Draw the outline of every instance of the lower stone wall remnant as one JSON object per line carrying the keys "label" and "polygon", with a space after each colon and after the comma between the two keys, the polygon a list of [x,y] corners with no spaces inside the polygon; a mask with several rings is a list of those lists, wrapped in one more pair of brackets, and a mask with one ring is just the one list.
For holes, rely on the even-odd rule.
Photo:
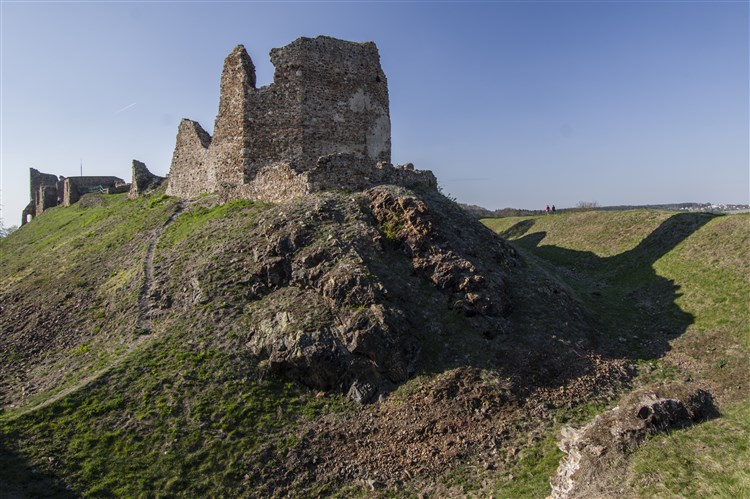
{"label": "lower stone wall remnant", "polygon": [[171,164],[167,190],[168,195],[186,198],[193,198],[205,193],[216,191],[216,178],[215,169],[208,163],[208,150],[212,140],[210,135],[195,121],[183,119],[179,126],[176,140],[176,144]]}
{"label": "lower stone wall remnant", "polygon": [[72,177],[65,178],[62,197],[62,206],[69,206],[79,200],[81,196],[93,190],[99,190],[103,193],[107,188],[120,186],[126,183],[118,177],[108,176],[102,176],[98,177],[90,176]]}
{"label": "lower stone wall remnant", "polygon": [[137,160],[133,160],[132,165],[132,178],[129,190],[128,199],[134,199],[160,186],[165,179],[162,177],[152,174],[148,169],[145,164]]}

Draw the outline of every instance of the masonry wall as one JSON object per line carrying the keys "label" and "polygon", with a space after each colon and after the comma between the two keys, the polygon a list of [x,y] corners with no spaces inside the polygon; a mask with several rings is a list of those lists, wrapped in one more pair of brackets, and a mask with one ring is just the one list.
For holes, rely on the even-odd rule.
{"label": "masonry wall", "polygon": [[344,153],[356,156],[360,162],[374,168],[377,162],[390,162],[390,125],[387,83],[375,44],[350,42],[327,37],[301,38],[282,48],[271,50],[271,60],[275,67],[274,82],[268,86],[256,88],[255,68],[244,47],[238,45],[226,59],[222,73],[219,112],[216,119],[214,136],[210,137],[195,121],[183,120],[180,126],[170,172],[167,194],[189,198],[208,192],[220,192],[225,197],[256,197],[260,199],[277,199],[288,194],[271,194],[274,187],[291,195],[298,195],[307,179],[294,179],[288,176],[314,170],[321,156]]}
{"label": "masonry wall", "polygon": [[349,154],[340,154],[321,157],[318,161],[316,167],[306,174],[308,192],[331,190],[345,188],[355,191],[363,190],[377,185],[390,184],[398,185],[410,188],[418,188],[422,187],[433,189],[437,187],[437,180],[430,170],[418,170],[403,166],[395,167],[389,163],[382,162],[373,167],[370,162]]}
{"label": "masonry wall", "polygon": [[88,193],[90,189],[100,186],[104,188],[115,187],[125,183],[121,178],[110,176],[86,176],[82,177],[69,177],[64,179],[64,184],[63,188],[62,201],[62,206],[69,206],[79,200],[82,195]]}
{"label": "masonry wall", "polygon": [[275,69],[274,82],[267,87],[250,91],[248,109],[250,120],[248,179],[254,178],[256,172],[271,161],[287,161],[298,172],[314,169],[319,157],[339,153],[353,153],[369,160],[374,164],[379,161],[390,162],[390,123],[388,101],[387,80],[381,67],[377,48],[373,42],[357,43],[322,36],[315,38],[301,38],[282,48],[272,50],[270,56]]}
{"label": "masonry wall", "polygon": [[[30,202],[23,211],[21,224],[23,225],[27,222],[28,216],[32,218],[38,216],[47,207],[56,205],[58,196],[57,191],[59,180],[57,175],[43,173],[33,168],[29,168],[30,179],[29,183],[30,187]],[[49,190],[41,190],[42,187],[49,188]]]}
{"label": "masonry wall", "polygon": [[250,95],[255,89],[256,79],[254,66],[244,47],[239,44],[225,60],[221,78],[219,112],[215,121],[214,134],[208,155],[209,163],[215,171],[216,187],[220,189],[232,188],[246,183],[248,164],[252,153],[250,141],[251,127],[249,115]]}
{"label": "masonry wall", "polygon": [[137,160],[132,160],[132,173],[131,182],[127,190],[129,199],[134,199],[160,186],[165,179],[162,177],[152,174],[144,163]]}
{"label": "masonry wall", "polygon": [[208,162],[208,150],[211,143],[211,137],[197,122],[183,118],[179,126],[170,171],[168,184],[166,192],[168,195],[186,198],[193,198],[207,192],[215,192],[217,188],[215,168]]}
{"label": "masonry wall", "polygon": [[35,206],[35,216],[37,216],[47,209],[59,205],[58,190],[56,185],[39,185],[35,198],[36,205]]}
{"label": "masonry wall", "polygon": [[319,37],[314,39],[301,39],[284,48],[272,53],[272,62],[286,68],[297,69],[288,76],[297,80],[302,90],[302,155],[299,160],[304,171],[316,167],[318,158],[332,154],[347,153],[359,156],[374,166],[378,162],[391,163],[389,101],[386,77],[380,65],[379,53],[373,42],[359,43],[346,42],[328,37]]}
{"label": "masonry wall", "polygon": [[30,168],[30,199],[34,199],[35,196],[40,186],[56,186],[59,179],[57,175],[43,173],[33,168]]}

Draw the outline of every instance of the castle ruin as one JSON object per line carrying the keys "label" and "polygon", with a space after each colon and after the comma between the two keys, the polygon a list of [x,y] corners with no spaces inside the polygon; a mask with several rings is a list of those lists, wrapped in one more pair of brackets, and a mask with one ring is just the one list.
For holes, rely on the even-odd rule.
{"label": "castle ruin", "polygon": [[44,210],[58,205],[69,206],[79,200],[82,195],[92,191],[114,193],[128,185],[122,179],[112,176],[88,176],[66,177],[43,173],[30,167],[30,202],[23,211],[21,224],[25,225],[29,220],[41,214]]}
{"label": "castle ruin", "polygon": [[[437,182],[432,172],[415,170],[411,164],[392,166],[388,88],[386,77],[381,67],[377,48],[373,42],[356,43],[319,35],[315,38],[300,38],[285,47],[271,50],[270,55],[275,71],[273,83],[257,89],[254,64],[243,46],[239,44],[225,59],[221,80],[219,109],[212,138],[196,121],[183,119],[179,125],[166,193],[180,198],[194,198],[205,193],[218,193],[223,200],[239,198],[281,202],[313,192],[337,189],[359,191],[379,184],[393,184],[411,188],[418,187],[437,188]],[[133,181],[129,185],[117,177],[59,177],[30,168],[30,202],[22,213],[22,225],[52,206],[70,206],[88,192],[128,192],[131,199],[157,187],[163,179],[150,173],[143,163],[133,160]]]}
{"label": "castle ruin", "polygon": [[237,46],[225,60],[221,80],[219,109],[212,138],[197,122],[185,119],[180,123],[170,170],[167,194],[185,198],[193,198],[205,193],[219,193],[224,199],[245,198],[279,202],[320,190],[342,189],[359,190],[375,185],[389,183],[412,187],[420,186],[437,187],[432,172],[414,170],[412,166],[396,167],[390,164],[391,154],[390,120],[387,81],[380,65],[377,48],[373,42],[357,43],[321,36],[316,38],[300,38],[283,48],[271,50],[270,56],[275,68],[274,81],[270,85],[257,88],[254,64],[243,46]]}

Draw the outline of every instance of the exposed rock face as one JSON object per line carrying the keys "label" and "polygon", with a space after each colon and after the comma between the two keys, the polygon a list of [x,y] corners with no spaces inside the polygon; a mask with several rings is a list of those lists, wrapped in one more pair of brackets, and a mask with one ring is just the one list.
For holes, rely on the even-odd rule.
{"label": "exposed rock face", "polygon": [[[514,266],[514,258],[505,243],[437,193],[424,200],[411,191],[393,186],[379,186],[363,193],[348,195],[326,193],[306,196],[264,211],[240,244],[230,240],[206,260],[206,255],[181,257],[193,260],[188,271],[174,275],[162,273],[164,307],[211,310],[218,301],[223,316],[209,319],[219,327],[238,328],[248,336],[240,342],[265,366],[316,390],[344,392],[357,402],[369,402],[407,379],[414,371],[425,337],[440,334],[440,323],[427,325],[422,309],[415,315],[403,297],[415,286],[428,288],[433,315],[458,312],[479,340],[488,330],[499,331],[508,329],[506,316],[510,309],[502,270]],[[472,224],[472,234],[461,244],[454,225]],[[388,228],[388,219],[406,220],[403,230],[393,237]],[[483,263],[484,255],[493,255],[492,270]],[[165,269],[182,266],[178,261],[159,264]],[[470,254],[474,245],[481,245],[482,257]]]}
{"label": "exposed rock face", "polygon": [[220,103],[213,139],[195,122],[184,120],[180,125],[170,173],[168,194],[191,198],[207,192],[219,192],[224,199],[241,198],[282,201],[320,190],[341,189],[358,190],[384,183],[412,186],[419,184],[435,187],[436,183],[431,173],[390,167],[391,143],[387,81],[380,65],[378,52],[374,42],[356,43],[326,37],[298,39],[286,47],[271,50],[271,59],[276,69],[273,84],[256,89],[255,68],[243,45],[236,47],[225,60],[221,81]]}
{"label": "exposed rock face", "polygon": [[[374,216],[384,231],[387,237],[399,243],[403,253],[411,257],[413,268],[429,278],[436,287],[449,294],[452,306],[459,309],[468,315],[480,314],[491,317],[507,314],[511,309],[505,285],[500,276],[487,273],[481,273],[474,264],[449,245],[444,244],[444,239],[436,228],[435,215],[430,213],[424,201],[405,191],[394,191],[386,189],[374,188],[368,191]],[[498,253],[500,259],[506,258],[505,254]]]}
{"label": "exposed rock face", "polygon": [[557,473],[551,480],[552,489],[551,498],[594,497],[608,495],[597,489],[599,475],[623,458],[626,454],[634,450],[647,435],[684,427],[719,415],[711,393],[693,386],[670,385],[653,390],[634,392],[613,409],[597,417],[589,424],[578,430],[569,427],[562,430],[558,446],[566,455],[561,461]]}
{"label": "exposed rock face", "polygon": [[132,165],[132,180],[130,186],[128,197],[130,199],[134,199],[158,187],[164,181],[164,177],[156,176],[149,171],[145,164],[137,160],[133,160]]}

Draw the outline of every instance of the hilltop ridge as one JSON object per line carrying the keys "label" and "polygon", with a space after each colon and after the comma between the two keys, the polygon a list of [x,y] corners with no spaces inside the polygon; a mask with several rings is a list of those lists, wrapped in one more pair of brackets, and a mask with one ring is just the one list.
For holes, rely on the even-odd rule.
{"label": "hilltop ridge", "polygon": [[[572,274],[565,258],[551,265],[528,253],[533,236],[510,247],[473,222],[461,209],[436,192],[416,193],[394,187],[378,187],[364,194],[322,193],[277,206],[240,200],[217,206],[209,196],[190,203],[168,224],[180,201],[157,193],[128,201],[124,195],[89,195],[72,207],[51,209],[3,241],[2,284],[3,432],[12,452],[77,491],[102,490],[124,494],[153,490],[280,494],[316,490],[326,494],[345,484],[352,491],[385,486],[387,490],[460,491],[485,479],[496,490],[544,491],[560,457],[551,434],[559,417],[577,419],[616,398],[628,384],[674,377],[674,364],[660,362],[663,335],[681,338],[668,324],[688,324],[688,333],[673,353],[678,369],[710,387],[722,405],[744,399],[736,377],[743,372],[741,358],[728,358],[720,369],[710,355],[703,364],[684,363],[685,347],[695,342],[688,316],[639,304],[636,310],[655,312],[659,331],[637,333],[639,340],[620,341],[629,324],[639,327],[655,320],[615,308],[619,292],[588,283],[583,272],[627,272],[642,259],[636,253],[598,267],[593,260]],[[612,226],[608,212],[540,217],[535,224],[557,223],[549,237],[560,238],[565,223],[587,222],[592,240],[578,244],[614,258],[671,218],[637,211],[618,223],[630,238],[596,238],[597,228]],[[658,232],[637,251],[696,251],[685,244],[725,219],[685,214],[706,218]],[[153,286],[148,290],[150,331],[137,327],[148,246],[153,245]],[[495,305],[481,299],[483,288],[452,287],[454,276],[486,276],[502,290]],[[317,340],[346,330],[347,324],[359,326],[353,342],[333,350],[316,348]],[[380,356],[378,344],[388,353],[403,345],[402,365]],[[528,223],[506,234],[516,241],[535,232]],[[341,396],[356,400],[381,397],[381,402],[358,409]],[[665,290],[656,281],[645,289],[653,304]],[[338,385],[360,369],[371,377]],[[14,479],[28,487],[22,466]],[[208,467],[184,468],[195,461],[214,463]],[[459,469],[465,478],[440,481]],[[508,472],[524,478],[505,481]],[[526,465],[540,468],[525,476]],[[502,220],[511,228],[522,221]],[[51,424],[52,434],[39,433]]]}

